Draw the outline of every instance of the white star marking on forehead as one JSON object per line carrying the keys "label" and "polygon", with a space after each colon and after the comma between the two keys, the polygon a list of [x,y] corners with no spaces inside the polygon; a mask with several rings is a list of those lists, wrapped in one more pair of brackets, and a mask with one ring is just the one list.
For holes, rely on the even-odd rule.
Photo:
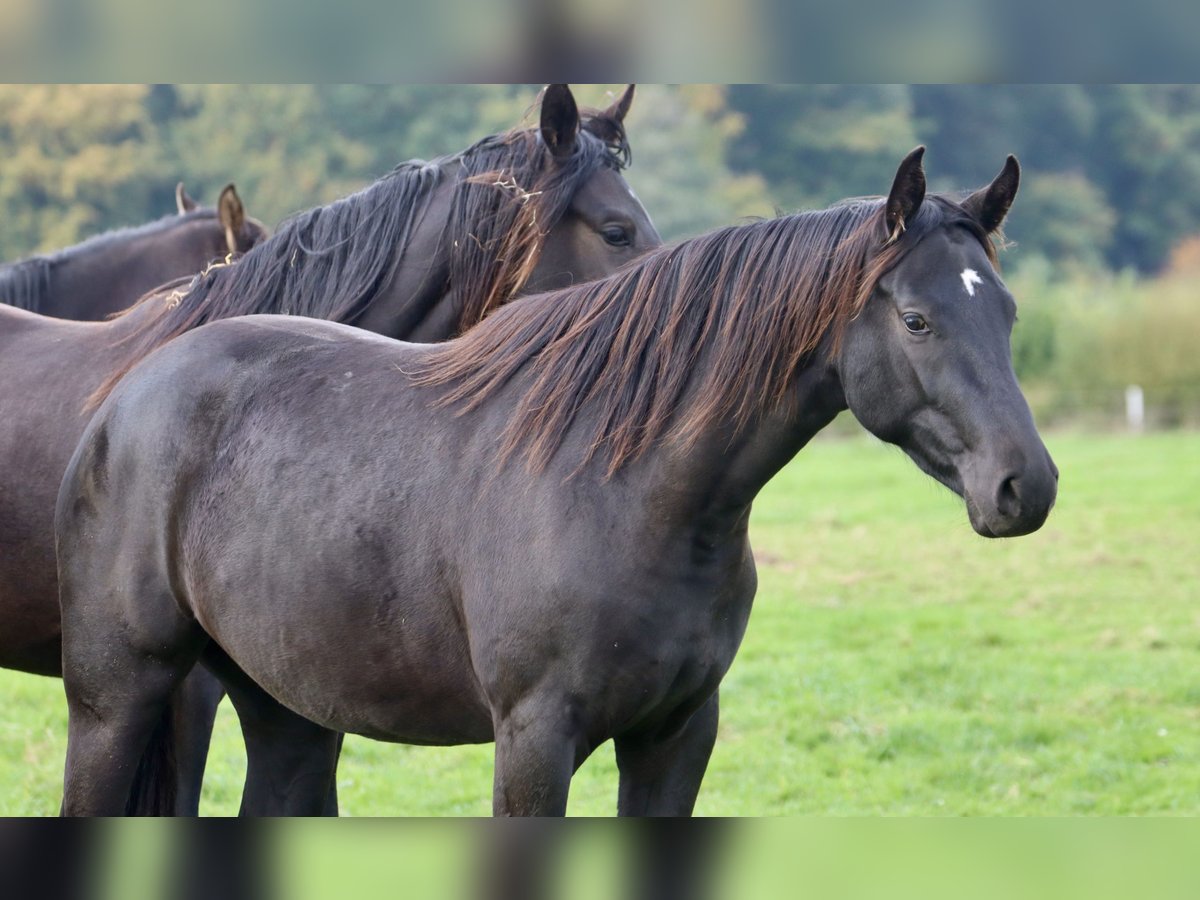
{"label": "white star marking on forehead", "polygon": [[975,295],[975,285],[982,285],[983,281],[977,271],[971,268],[965,268],[960,276],[968,295],[972,297]]}

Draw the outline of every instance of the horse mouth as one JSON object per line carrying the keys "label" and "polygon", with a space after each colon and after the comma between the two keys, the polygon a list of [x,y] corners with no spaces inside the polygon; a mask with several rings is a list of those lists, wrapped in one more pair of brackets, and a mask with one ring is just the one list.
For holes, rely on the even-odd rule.
{"label": "horse mouth", "polygon": [[976,533],[985,538],[994,539],[1012,538],[1027,535],[1039,530],[1047,518],[1052,501],[1043,511],[1028,511],[1018,515],[1006,516],[998,511],[990,516],[984,513],[968,494],[963,494],[971,524]]}
{"label": "horse mouth", "polygon": [[962,491],[961,495],[965,504],[970,524],[977,534],[986,538],[996,538],[1000,536],[989,525],[986,517],[967,491]]}

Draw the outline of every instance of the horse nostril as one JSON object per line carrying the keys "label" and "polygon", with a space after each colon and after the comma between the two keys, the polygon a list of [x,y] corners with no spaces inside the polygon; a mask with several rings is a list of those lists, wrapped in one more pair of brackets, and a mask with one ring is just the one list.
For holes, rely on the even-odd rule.
{"label": "horse nostril", "polygon": [[1019,515],[1021,507],[1017,476],[1009,476],[1002,481],[997,492],[996,504],[999,512],[1007,518],[1014,518]]}

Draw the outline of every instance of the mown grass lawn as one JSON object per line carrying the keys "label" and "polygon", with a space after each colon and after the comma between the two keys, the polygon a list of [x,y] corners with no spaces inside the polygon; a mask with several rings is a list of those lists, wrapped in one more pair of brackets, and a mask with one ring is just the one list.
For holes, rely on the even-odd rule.
{"label": "mown grass lawn", "polygon": [[[922,475],[897,451],[865,438],[818,441],[766,489],[755,509],[753,529],[761,586],[744,645],[722,688],[722,728],[698,805],[703,814],[1200,814],[1200,433],[1142,436],[1051,435],[1047,442],[1062,471],[1059,504],[1041,533],[1007,542],[976,538],[957,499]],[[339,779],[344,814],[486,814],[490,807],[491,748],[412,749],[349,738]],[[66,713],[58,681],[0,672],[0,814],[47,814],[58,809]],[[224,705],[206,783],[205,813],[236,812],[244,764],[235,718]],[[571,812],[608,815],[615,807],[616,773],[610,745],[587,762],[572,784]]]}

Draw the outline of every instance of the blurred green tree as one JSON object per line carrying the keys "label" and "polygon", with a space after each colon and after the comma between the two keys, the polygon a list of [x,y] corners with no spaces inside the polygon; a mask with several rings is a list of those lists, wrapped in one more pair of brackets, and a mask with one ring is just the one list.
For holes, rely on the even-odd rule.
{"label": "blurred green tree", "polygon": [[653,85],[641,87],[627,123],[634,163],[626,175],[664,238],[670,240],[692,235],[748,217],[773,215],[774,210],[765,180],[758,173],[733,171],[727,161],[733,144],[739,137],[745,124],[741,116],[728,110],[723,86],[694,86],[674,88]]}
{"label": "blurred green tree", "polygon": [[1102,188],[1118,215],[1109,260],[1114,267],[1132,266],[1142,271],[1157,271],[1167,262],[1172,246],[1200,226],[1200,85],[1118,85],[1093,88],[1099,115],[1089,174]]}
{"label": "blurred green tree", "polygon": [[[971,188],[991,178],[1007,152],[1019,154],[1026,180],[1007,229],[1017,246],[1008,265],[1037,256],[1068,267],[1131,267],[1148,274],[1163,267],[1175,243],[1200,231],[1200,87],[1187,85],[802,85],[642,86],[628,124],[636,162],[628,176],[666,237],[677,238],[743,217],[824,205],[843,197],[886,192],[899,158],[919,141],[929,144],[931,186],[939,191]],[[359,189],[405,159],[453,153],[486,134],[529,121],[537,85],[106,86],[0,86],[0,259],[68,244],[107,228],[138,223],[170,212],[175,181],[183,179],[194,196],[209,202],[227,181],[237,182],[251,213],[269,222]],[[619,86],[579,86],[580,103],[601,107]]]}
{"label": "blurred green tree", "polygon": [[901,157],[918,143],[909,89],[901,85],[737,85],[728,89],[729,107],[744,118],[745,126],[732,143],[730,161],[738,172],[762,174],[776,205],[784,212],[823,206],[844,197],[887,193]]}
{"label": "blurred green tree", "polygon": [[47,251],[79,240],[92,233],[117,224],[136,224],[174,209],[169,192],[160,191],[165,163],[146,101],[150,88],[139,85],[0,85],[0,235],[0,258],[9,260],[36,250]]}
{"label": "blurred green tree", "polygon": [[1060,268],[1104,268],[1114,240],[1117,214],[1108,204],[1101,189],[1079,172],[1049,173],[1034,172],[1023,177],[1020,198],[1004,230],[1008,239],[1016,244],[1018,261],[1025,265],[1033,256],[1042,256]]}

